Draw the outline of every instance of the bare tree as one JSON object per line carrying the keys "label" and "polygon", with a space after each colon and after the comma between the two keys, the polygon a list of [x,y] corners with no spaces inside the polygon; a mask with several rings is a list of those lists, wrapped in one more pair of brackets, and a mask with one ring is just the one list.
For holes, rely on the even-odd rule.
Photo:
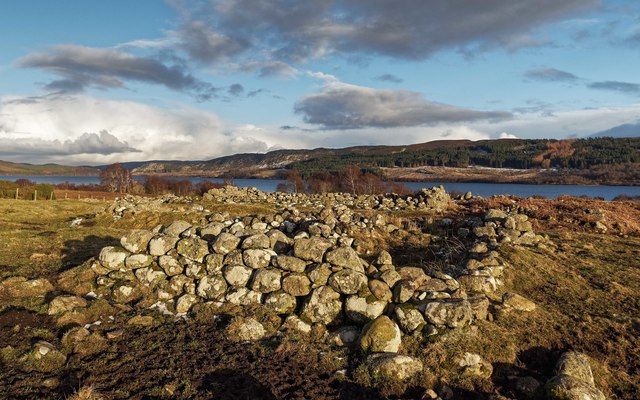
{"label": "bare tree", "polygon": [[111,192],[117,192],[122,194],[131,192],[134,185],[134,181],[130,171],[126,169],[120,164],[116,163],[108,166],[100,174],[100,181],[105,190]]}

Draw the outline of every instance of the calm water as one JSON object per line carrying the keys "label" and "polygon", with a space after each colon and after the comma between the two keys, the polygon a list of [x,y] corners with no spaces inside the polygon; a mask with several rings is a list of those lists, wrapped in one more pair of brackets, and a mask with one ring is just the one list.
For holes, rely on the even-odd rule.
{"label": "calm water", "polygon": [[[448,192],[465,192],[470,191],[475,195],[486,196],[508,194],[523,197],[529,197],[535,195],[542,195],[549,198],[555,198],[562,195],[601,197],[607,200],[611,200],[618,195],[623,194],[634,196],[640,195],[640,186],[590,186],[568,185],[541,185],[517,184],[469,183],[418,182],[404,182],[410,189],[417,190],[443,184]],[[0,176],[0,180],[7,180],[14,181],[23,177],[38,183],[46,183],[55,184],[67,182],[75,184],[99,184],[99,177],[95,176]],[[277,185],[284,181],[278,180],[256,179],[235,179],[234,183],[240,187],[255,187],[266,192],[272,192],[276,190]],[[194,177],[190,178],[180,177],[174,179],[190,179],[194,184],[207,180],[222,183],[224,179],[218,178],[204,178]],[[145,178],[139,176],[135,178],[141,181]]]}

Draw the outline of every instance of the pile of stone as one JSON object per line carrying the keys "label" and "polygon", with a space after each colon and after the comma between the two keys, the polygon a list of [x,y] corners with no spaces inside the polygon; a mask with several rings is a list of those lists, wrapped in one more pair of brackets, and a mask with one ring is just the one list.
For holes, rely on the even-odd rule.
{"label": "pile of stone", "polygon": [[269,193],[263,192],[255,188],[243,188],[229,186],[222,188],[212,189],[203,196],[203,200],[227,203],[267,203],[286,206],[294,204],[301,206],[321,208],[326,204],[337,204],[360,209],[391,210],[430,210],[441,211],[446,209],[452,199],[442,186],[422,189],[413,195],[400,195],[392,193],[373,195],[355,195],[348,193],[327,193],[310,195],[299,193],[287,193],[281,192]]}

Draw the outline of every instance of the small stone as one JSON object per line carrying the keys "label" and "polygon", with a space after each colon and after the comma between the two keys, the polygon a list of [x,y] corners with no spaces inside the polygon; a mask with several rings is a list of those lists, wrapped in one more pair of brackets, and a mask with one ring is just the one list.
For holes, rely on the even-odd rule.
{"label": "small stone", "polygon": [[486,379],[490,377],[493,371],[493,368],[491,364],[483,360],[481,356],[477,354],[466,352],[458,362],[459,365],[462,369],[464,375],[474,376]]}
{"label": "small stone", "polygon": [[511,292],[508,292],[503,295],[503,304],[507,307],[512,308],[519,311],[528,312],[533,312],[536,308],[536,304],[530,300],[529,300],[522,296]]}
{"label": "small stone", "polygon": [[397,322],[400,327],[405,333],[410,334],[421,327],[426,323],[424,318],[421,312],[413,306],[408,304],[403,304],[395,307],[394,311],[394,315]]}
{"label": "small stone", "polygon": [[175,258],[167,255],[163,255],[158,258],[158,262],[159,266],[163,269],[166,275],[171,276],[179,275],[183,272],[184,268]]}
{"label": "small stone", "polygon": [[345,303],[345,312],[348,318],[357,323],[365,323],[375,319],[383,313],[387,303],[376,299],[371,301],[368,299],[357,295],[353,295],[348,297]]}
{"label": "small stone", "polygon": [[227,288],[227,283],[224,278],[220,275],[221,276],[204,276],[198,283],[196,291],[197,295],[207,300],[218,300],[224,298]]}
{"label": "small stone", "polygon": [[191,236],[178,241],[176,247],[178,254],[190,260],[200,263],[204,262],[204,258],[209,252],[208,243],[196,236]]}
{"label": "small stone", "polygon": [[423,371],[423,364],[419,359],[408,356],[393,354],[373,354],[368,357],[366,361],[369,372],[374,379],[378,379],[382,378],[398,382],[403,382]]}
{"label": "small stone", "polygon": [[266,331],[263,325],[253,318],[249,318],[235,317],[228,326],[226,331],[229,339],[239,342],[248,341],[256,341],[266,337]]}
{"label": "small stone", "polygon": [[428,322],[437,326],[446,326],[450,328],[458,328],[470,323],[472,316],[472,311],[469,302],[465,300],[461,301],[457,300],[453,301],[437,301],[426,304],[424,312],[425,317]]}
{"label": "small stone", "polygon": [[392,258],[389,252],[385,250],[382,250],[379,254],[377,259],[376,260],[376,264],[379,265],[389,265],[393,264]]}
{"label": "small stone", "polygon": [[131,325],[140,326],[152,326],[154,321],[153,317],[148,315],[137,315],[127,320],[127,324]]}
{"label": "small stone", "polygon": [[344,326],[339,328],[334,332],[330,334],[327,340],[327,343],[335,346],[344,347],[349,346],[357,342],[361,332],[361,329],[355,326]]}
{"label": "small stone", "polygon": [[198,297],[193,294],[185,294],[179,298],[176,303],[176,313],[180,314],[188,312],[194,304],[198,303]]}
{"label": "small stone", "polygon": [[88,304],[86,300],[82,298],[75,296],[57,296],[49,303],[48,312],[49,315],[56,315],[71,311],[77,308],[85,308]]}
{"label": "small stone", "polygon": [[311,295],[308,296],[302,310],[301,317],[312,323],[320,322],[326,325],[330,324],[336,320],[342,310],[342,302],[340,298],[340,294],[335,291],[329,286],[320,286],[312,291]]}
{"label": "small stone", "polygon": [[275,254],[272,250],[258,249],[249,249],[244,251],[242,256],[244,264],[249,267],[255,269],[264,268],[270,265],[271,259]]}
{"label": "small stone", "polygon": [[368,287],[372,294],[379,300],[387,302],[391,301],[392,297],[392,293],[388,285],[384,282],[379,280],[372,279],[368,281]]}
{"label": "small stone", "polygon": [[164,229],[164,233],[171,236],[179,236],[184,232],[191,228],[192,226],[191,224],[185,221],[179,220],[173,222],[168,226]]}
{"label": "small stone", "polygon": [[336,249],[328,252],[327,252],[325,256],[325,260],[330,264],[349,269],[362,273],[364,273],[364,269],[359,257],[357,253],[350,247],[340,247]]}
{"label": "small stone", "polygon": [[281,292],[277,292],[275,293],[271,293],[267,295],[264,302],[265,306],[273,311],[278,314],[290,314],[294,312],[296,308],[297,304],[295,297],[287,293]]}
{"label": "small stone", "polygon": [[324,255],[327,249],[331,248],[331,244],[328,240],[318,237],[313,237],[308,239],[300,239],[295,241],[294,248],[294,255],[299,258],[305,260],[320,263],[323,261]]}

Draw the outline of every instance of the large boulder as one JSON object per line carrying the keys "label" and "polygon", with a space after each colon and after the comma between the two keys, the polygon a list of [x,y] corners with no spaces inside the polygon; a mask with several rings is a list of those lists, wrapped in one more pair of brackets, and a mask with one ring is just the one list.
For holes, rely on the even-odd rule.
{"label": "large boulder", "polygon": [[532,301],[518,294],[510,292],[508,292],[503,295],[503,304],[508,308],[512,308],[518,311],[530,312],[536,310],[536,304]]}
{"label": "large boulder", "polygon": [[432,324],[438,326],[446,326],[450,328],[458,328],[470,323],[473,314],[469,302],[465,300],[449,300],[447,301],[439,301],[427,303],[425,307],[424,314],[427,321]]}
{"label": "large boulder", "polygon": [[359,341],[360,349],[365,352],[376,353],[376,352],[397,353],[401,344],[401,332],[398,326],[389,317],[382,315],[371,322],[364,327]]}
{"label": "large boulder", "polygon": [[328,286],[321,286],[315,289],[314,289],[310,296],[308,296],[301,313],[301,317],[312,323],[322,323],[326,325],[334,322],[342,311],[342,303],[339,292],[338,293]]}

